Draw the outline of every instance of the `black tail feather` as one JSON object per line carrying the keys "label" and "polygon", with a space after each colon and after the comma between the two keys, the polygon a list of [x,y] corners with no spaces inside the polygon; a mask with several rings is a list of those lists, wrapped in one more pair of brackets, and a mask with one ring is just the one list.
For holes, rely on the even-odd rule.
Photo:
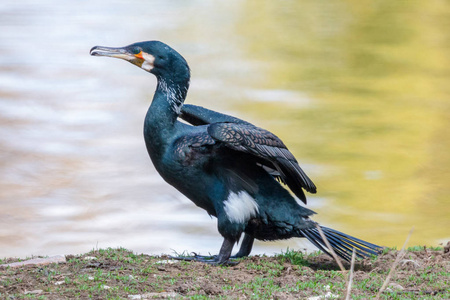
{"label": "black tail feather", "polygon": [[300,231],[310,242],[322,251],[327,254],[331,256],[331,254],[326,250],[326,246],[325,245],[323,246],[319,243],[317,238],[314,236],[315,234],[311,232],[309,233],[311,234],[307,234],[303,231]]}
{"label": "black tail feather", "polygon": [[[350,260],[352,250],[349,249],[345,247],[346,246],[339,241],[336,241],[334,238],[330,240],[330,237],[329,237],[324,233],[328,240],[328,241],[336,254],[346,260]],[[322,242],[322,238],[318,230],[314,229],[313,232],[315,238]],[[324,241],[323,243],[326,245]]]}
{"label": "black tail feather", "polygon": [[[347,261],[351,260],[353,248],[355,248],[355,252],[358,257],[369,257],[372,255],[378,255],[384,248],[365,241],[364,241],[327,227],[320,226],[331,247],[338,256]],[[325,242],[322,238],[317,228],[302,230],[301,232],[308,240],[325,253],[331,256]]]}
{"label": "black tail feather", "polygon": [[[323,245],[321,251],[324,247],[327,248],[325,242],[323,242],[319,232],[318,231],[314,229],[309,231],[308,234],[311,234],[312,236],[315,240],[315,242]],[[345,257],[346,255],[346,251],[340,247],[336,243],[332,242],[329,241],[331,246],[332,246],[334,252],[341,257]],[[325,253],[332,257],[331,253],[329,253],[329,250],[326,252]]]}
{"label": "black tail feather", "polygon": [[350,240],[344,240],[346,241],[339,240],[333,235],[332,235],[328,232],[324,232],[324,234],[330,243],[332,247],[340,248],[343,252],[344,253],[350,252],[351,253],[353,248],[355,248],[356,255],[359,257],[365,257],[364,253],[361,249],[367,250],[367,252],[371,252],[370,253],[375,255],[376,253],[371,250],[364,247],[355,243]]}
{"label": "black tail feather", "polygon": [[[324,232],[325,237],[329,240],[328,241],[335,252],[335,253],[341,257],[344,257],[347,261],[350,256],[348,255],[349,251],[351,254],[352,249],[347,247],[346,246],[345,244],[326,233]],[[320,234],[317,230],[313,230],[315,231],[315,235],[319,240],[323,240]],[[355,253],[359,254],[357,249]]]}

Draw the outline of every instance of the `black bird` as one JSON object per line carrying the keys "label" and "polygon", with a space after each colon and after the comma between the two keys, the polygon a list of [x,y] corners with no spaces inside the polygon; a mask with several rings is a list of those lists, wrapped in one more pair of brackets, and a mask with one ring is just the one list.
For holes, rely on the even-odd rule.
{"label": "black bird", "polygon": [[[90,55],[121,58],[155,75],[157,79],[157,87],[151,104],[146,115],[144,125],[144,136],[147,149],[155,168],[164,179],[210,215],[217,217],[219,233],[225,238],[219,253],[212,261],[198,255],[193,259],[221,265],[228,262],[234,245],[245,233],[239,252],[233,257],[244,257],[250,254],[254,240],[274,240],[301,237],[306,238],[325,253],[330,254],[325,242],[320,236],[316,223],[309,218],[314,212],[298,204],[296,200],[280,183],[284,184],[302,201],[306,204],[305,190],[311,193],[316,193],[316,186],[300,167],[296,159],[279,138],[270,132],[240,119],[193,105],[183,105],[188,91],[190,79],[190,70],[186,61],[179,53],[164,43],[157,41],[149,41],[136,43],[120,48],[96,46],[91,49]],[[335,252],[348,261],[354,247],[358,256],[376,255],[383,248],[321,225],[321,228]],[[191,124],[180,122],[177,118],[181,118]]]}

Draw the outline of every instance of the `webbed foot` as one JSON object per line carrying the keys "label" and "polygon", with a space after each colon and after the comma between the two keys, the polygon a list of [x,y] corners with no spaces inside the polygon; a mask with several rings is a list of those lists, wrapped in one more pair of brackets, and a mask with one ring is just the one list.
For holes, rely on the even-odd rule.
{"label": "webbed foot", "polygon": [[236,265],[240,262],[233,259],[234,260],[230,259],[223,260],[225,259],[219,259],[219,255],[215,255],[203,256],[194,252],[193,251],[192,256],[169,256],[171,259],[187,261],[195,261],[205,263],[212,265],[220,265],[231,266]]}
{"label": "webbed foot", "polygon": [[193,252],[194,256],[179,256],[175,257],[171,256],[172,259],[188,261],[197,261],[205,263],[212,265],[225,265],[229,266],[238,265],[239,261],[230,260],[231,253],[235,240],[233,239],[229,239],[225,238],[221,248],[218,255],[206,256],[201,256]]}

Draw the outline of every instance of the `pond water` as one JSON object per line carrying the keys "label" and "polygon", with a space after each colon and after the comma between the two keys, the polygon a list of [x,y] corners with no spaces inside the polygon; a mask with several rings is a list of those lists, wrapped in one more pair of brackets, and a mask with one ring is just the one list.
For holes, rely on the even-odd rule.
{"label": "pond water", "polygon": [[[308,206],[319,213],[314,219],[328,226],[381,245],[401,247],[410,228],[416,227],[409,244],[435,246],[450,239],[450,150],[450,31],[450,4],[440,1],[255,1],[121,1],[57,1],[5,0],[0,6],[0,257],[63,253],[82,253],[98,247],[124,247],[139,252],[156,254],[189,251],[217,253],[222,240],[216,229],[216,221],[163,181],[155,171],[146,152],[142,135],[142,122],[156,85],[154,77],[123,61],[89,56],[89,49],[94,45],[123,46],[137,41],[157,39],[166,42],[184,55],[192,69],[192,82],[187,102],[236,115],[272,131],[282,138],[318,187],[318,194],[308,196]],[[254,253],[270,254],[292,248],[313,248],[300,238],[287,241],[255,244]]]}

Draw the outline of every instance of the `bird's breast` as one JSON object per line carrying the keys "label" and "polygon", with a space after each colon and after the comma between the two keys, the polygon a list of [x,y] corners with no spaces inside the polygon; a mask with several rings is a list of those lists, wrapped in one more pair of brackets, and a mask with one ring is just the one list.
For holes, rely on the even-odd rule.
{"label": "bird's breast", "polygon": [[175,147],[167,147],[164,152],[160,154],[148,151],[155,167],[158,172],[165,181],[174,187],[198,206],[206,210],[211,215],[216,216],[213,200],[212,202],[210,195],[211,188],[215,185],[213,175],[212,177],[205,166],[205,159],[195,151],[193,151],[188,147],[179,145]]}

